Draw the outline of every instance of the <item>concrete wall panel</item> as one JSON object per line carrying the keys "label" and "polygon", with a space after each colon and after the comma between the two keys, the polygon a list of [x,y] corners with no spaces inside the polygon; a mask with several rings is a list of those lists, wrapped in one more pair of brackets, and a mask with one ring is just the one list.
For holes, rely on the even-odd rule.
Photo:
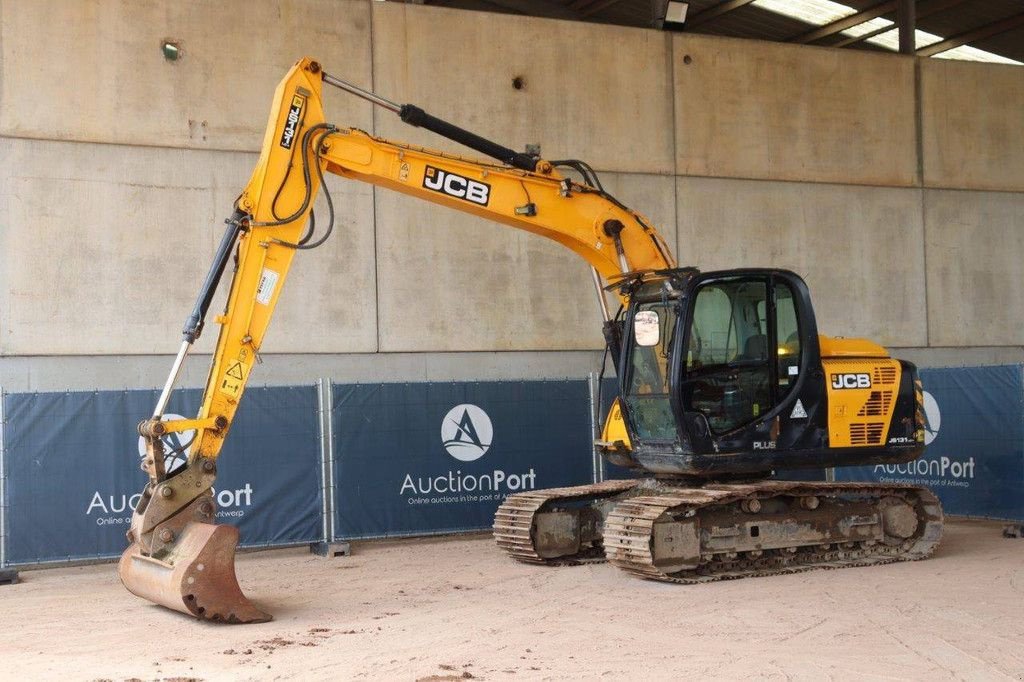
{"label": "concrete wall panel", "polygon": [[[394,3],[373,3],[374,81],[378,93],[393,100],[417,104],[437,116],[519,151],[528,143],[540,143],[545,159],[578,158],[599,169],[624,172],[673,173],[671,84],[668,72],[668,37],[661,32]],[[393,113],[378,109],[375,113],[377,134],[463,154],[475,154],[438,136],[403,124]],[[513,77],[523,78],[522,90],[513,88]]]}
{"label": "concrete wall panel", "polygon": [[921,64],[922,129],[925,186],[974,189],[1024,191],[1024,69],[1017,66],[980,64],[950,60],[923,59]]}
{"label": "concrete wall panel", "polygon": [[[234,200],[256,161],[256,154],[191,151],[7,139],[0,141],[4,163],[0,168],[0,349],[2,355],[172,353],[180,342],[180,328],[193,304]],[[265,348],[279,352],[352,352],[376,350],[371,189],[335,179],[330,182],[341,210],[334,237],[322,249],[298,255]],[[211,350],[218,328],[210,320],[198,350]],[[223,309],[223,297],[214,303],[210,313]]]}
{"label": "concrete wall panel", "polygon": [[[263,363],[256,367],[250,377],[252,385],[284,385],[313,383],[319,378],[329,378],[338,383],[507,380],[563,378],[585,378],[589,372],[599,372],[602,351],[518,352],[299,354],[262,354]],[[145,388],[162,387],[174,358],[169,355],[109,355],[105,356],[64,356],[0,357],[0,385],[7,392]],[[201,387],[206,380],[210,362],[210,355],[192,355],[187,361],[178,385],[182,387]]]}
{"label": "concrete wall panel", "polygon": [[1024,345],[1024,195],[995,192],[925,190],[925,238],[929,284],[928,301],[930,341],[932,346],[973,346]]}
{"label": "concrete wall panel", "polygon": [[803,276],[810,288],[821,333],[838,336],[865,337],[885,345],[926,346],[924,255],[920,190],[698,178],[678,178],[679,261],[706,270],[756,266],[788,268]]}
{"label": "concrete wall panel", "polygon": [[913,60],[897,56],[680,34],[673,41],[677,173],[688,175],[906,186],[914,185],[917,175]]}
{"label": "concrete wall panel", "polygon": [[[588,264],[572,252],[547,239],[405,197],[396,193],[377,190],[379,322],[381,351],[578,350],[599,348],[603,345],[599,312]],[[626,204],[634,206],[661,227],[669,243],[674,243],[674,198],[672,178],[648,175],[622,175],[602,174],[606,189]]]}
{"label": "concrete wall panel", "polygon": [[[267,2],[186,0],[172,3],[115,0],[0,2],[0,81],[4,85],[0,103],[0,134],[7,136],[193,148],[257,151],[261,143],[274,89],[289,67],[307,52],[349,80],[364,85],[370,84],[369,3],[363,0],[274,0]],[[331,121],[367,128],[371,125],[370,105],[354,98],[331,94],[325,107]],[[162,57],[161,44],[165,39],[180,41],[183,57],[173,64]]]}

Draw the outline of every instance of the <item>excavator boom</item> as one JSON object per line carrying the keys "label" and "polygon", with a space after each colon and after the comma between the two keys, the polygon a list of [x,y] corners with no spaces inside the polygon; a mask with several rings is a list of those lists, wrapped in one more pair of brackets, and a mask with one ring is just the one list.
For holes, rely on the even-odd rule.
{"label": "excavator boom", "polygon": [[[214,524],[215,510],[211,489],[216,473],[216,461],[232,423],[296,252],[317,246],[329,235],[335,209],[327,192],[327,233],[315,240],[312,234],[313,206],[327,172],[351,179],[368,182],[553,239],[582,256],[592,266],[598,298],[604,305],[604,281],[632,271],[668,269],[676,265],[665,242],[646,220],[597,186],[572,180],[557,171],[556,164],[511,150],[437,118],[410,104],[401,106],[324,73],[318,62],[305,58],[295,64],[276,89],[259,160],[230,217],[212,265],[182,333],[181,346],[152,416],[138,427],[148,446],[142,466],[150,477],[135,511],[119,570],[124,585],[136,595],[198,617],[227,622],[259,622],[271,617],[248,602],[235,580],[233,560],[238,530]],[[321,93],[326,82],[395,112],[407,123],[428,128],[496,159],[492,162],[471,159],[380,139],[355,128],[339,128],[325,121]],[[215,318],[220,331],[199,413],[194,420],[163,421],[168,401],[189,350],[202,332],[213,297],[234,255],[235,264],[224,312]],[[172,472],[164,471],[163,435],[193,430],[197,433],[185,468]],[[589,168],[577,162],[566,162],[588,177]]]}

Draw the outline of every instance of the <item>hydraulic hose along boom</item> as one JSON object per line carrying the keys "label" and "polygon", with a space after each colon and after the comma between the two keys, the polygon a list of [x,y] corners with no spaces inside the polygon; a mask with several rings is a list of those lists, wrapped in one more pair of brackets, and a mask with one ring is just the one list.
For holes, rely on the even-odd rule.
{"label": "hydraulic hose along boom", "polygon": [[[296,251],[320,245],[330,233],[335,207],[326,191],[329,217],[326,233],[313,243],[313,202],[322,186],[324,171],[382,186],[550,238],[580,254],[592,267],[597,295],[607,325],[609,320],[602,282],[636,271],[665,270],[675,265],[667,245],[645,219],[605,193],[589,167],[577,161],[563,163],[579,170],[589,182],[578,183],[560,174],[553,163],[503,147],[433,116],[412,105],[398,105],[324,73],[318,63],[308,58],[299,60],[277,87],[258,163],[233,212],[183,332],[180,347],[151,418],[138,425],[147,447],[142,466],[149,478],[135,511],[118,572],[127,589],[139,596],[197,617],[226,622],[260,622],[271,617],[247,601],[237,584],[233,563],[239,532],[232,526],[214,524],[215,506],[211,490],[216,474],[216,460],[229,430]],[[488,163],[379,139],[354,128],[341,129],[325,122],[321,98],[322,82],[346,90],[398,114],[407,123],[428,129],[502,162]],[[224,312],[214,318],[221,328],[199,413],[195,419],[162,420],[187,354],[201,334],[213,297],[234,253],[237,260]],[[164,434],[196,431],[186,465],[177,471],[165,471]]]}

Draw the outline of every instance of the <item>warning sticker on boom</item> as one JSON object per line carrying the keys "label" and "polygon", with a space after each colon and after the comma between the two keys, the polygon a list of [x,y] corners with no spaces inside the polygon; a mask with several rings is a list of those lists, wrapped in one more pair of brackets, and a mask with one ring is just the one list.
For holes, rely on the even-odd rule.
{"label": "warning sticker on boom", "polygon": [[279,273],[270,269],[264,268],[262,272],[255,296],[256,302],[265,305],[269,305],[274,293],[279,277]]}
{"label": "warning sticker on boom", "polygon": [[219,391],[231,397],[236,398],[240,395],[246,379],[250,367],[251,366],[239,360],[229,360],[226,369],[221,378],[218,388]]}

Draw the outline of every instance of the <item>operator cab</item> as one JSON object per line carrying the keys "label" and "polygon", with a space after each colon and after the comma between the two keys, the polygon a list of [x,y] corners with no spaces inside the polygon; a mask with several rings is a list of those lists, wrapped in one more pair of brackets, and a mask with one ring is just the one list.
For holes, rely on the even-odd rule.
{"label": "operator cab", "polygon": [[[630,301],[623,323],[619,360],[620,404],[630,440],[632,465],[658,473],[696,475],[766,473],[775,468],[821,467],[875,461],[907,461],[909,449],[829,447],[828,398],[816,324],[807,286],[799,276],[787,270],[749,269],[701,273],[690,268],[645,273],[632,273],[617,284]],[[901,392],[913,398],[912,370]]]}

